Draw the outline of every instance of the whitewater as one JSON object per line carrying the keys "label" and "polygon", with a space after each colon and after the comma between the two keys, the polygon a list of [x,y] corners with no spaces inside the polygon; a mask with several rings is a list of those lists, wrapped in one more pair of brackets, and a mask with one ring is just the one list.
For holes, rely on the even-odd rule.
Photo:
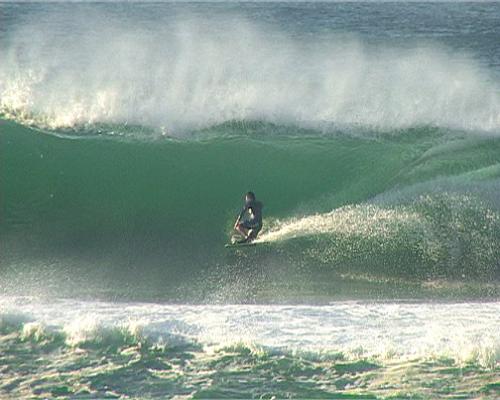
{"label": "whitewater", "polygon": [[[219,2],[215,3],[168,2],[52,3],[0,2],[0,397],[8,399],[180,398],[497,399],[500,395],[500,105],[500,3]],[[226,249],[245,192],[250,190],[264,203],[264,227],[254,246]]]}
{"label": "whitewater", "polygon": [[[166,393],[170,396],[266,398],[275,395],[286,397],[292,393],[299,397],[353,398],[406,397],[405,392],[424,397],[451,394],[472,398],[481,393],[482,399],[494,394],[500,353],[498,331],[500,327],[500,303],[438,304],[343,302],[319,307],[304,305],[298,306],[170,305],[135,303],[82,302],[71,300],[46,300],[19,297],[0,299],[4,312],[0,320],[0,328],[3,334],[0,345],[8,353],[3,357],[16,369],[16,362],[23,362],[27,375],[20,381],[10,368],[5,370],[3,388],[12,388],[12,396],[29,396],[32,392],[41,397],[119,397],[131,394],[149,398]],[[48,365],[40,365],[35,359],[48,351]],[[132,376],[135,387],[124,384],[115,384],[116,380],[130,381]],[[363,397],[359,385],[373,395]],[[35,351],[26,352],[31,345]],[[476,387],[478,379],[483,387]]]}

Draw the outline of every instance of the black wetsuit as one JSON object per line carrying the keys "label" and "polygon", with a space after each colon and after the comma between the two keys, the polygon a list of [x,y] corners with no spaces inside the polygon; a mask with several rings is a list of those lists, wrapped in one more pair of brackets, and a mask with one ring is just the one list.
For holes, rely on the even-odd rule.
{"label": "black wetsuit", "polygon": [[[262,212],[263,204],[258,201],[254,200],[245,204],[245,205],[240,214],[239,219],[243,221],[241,222],[245,228],[254,230],[254,234],[258,233],[262,227]],[[242,220],[246,213],[249,212],[250,219]]]}

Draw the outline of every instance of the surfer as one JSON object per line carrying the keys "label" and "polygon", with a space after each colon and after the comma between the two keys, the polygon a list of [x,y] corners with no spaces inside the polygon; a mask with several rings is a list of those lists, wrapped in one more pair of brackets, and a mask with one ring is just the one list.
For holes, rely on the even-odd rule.
{"label": "surfer", "polygon": [[240,243],[252,242],[257,236],[262,227],[262,212],[263,204],[259,201],[257,201],[254,193],[250,191],[245,196],[245,204],[236,221],[234,227],[234,229],[240,233],[243,237]]}

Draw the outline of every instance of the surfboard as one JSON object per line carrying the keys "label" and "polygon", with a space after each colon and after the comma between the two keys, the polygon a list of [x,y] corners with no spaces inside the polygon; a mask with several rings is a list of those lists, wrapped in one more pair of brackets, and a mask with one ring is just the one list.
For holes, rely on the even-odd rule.
{"label": "surfboard", "polygon": [[256,246],[256,243],[252,242],[246,243],[248,242],[241,243],[237,243],[238,242],[234,243],[229,243],[225,244],[226,249],[227,248],[238,247],[243,247]]}

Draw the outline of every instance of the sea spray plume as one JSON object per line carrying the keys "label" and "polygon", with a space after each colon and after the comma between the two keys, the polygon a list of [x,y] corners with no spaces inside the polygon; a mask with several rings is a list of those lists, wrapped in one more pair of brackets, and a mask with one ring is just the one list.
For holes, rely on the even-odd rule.
{"label": "sea spray plume", "polygon": [[272,228],[260,236],[257,242],[273,242],[293,253],[295,247],[290,240],[304,242],[302,257],[316,260],[331,268],[352,264],[353,269],[358,262],[363,266],[371,265],[371,273],[393,276],[411,273],[411,275],[432,278],[449,277],[475,279],[494,279],[498,274],[500,214],[472,193],[424,193],[405,204],[382,206],[368,203],[354,206],[345,206],[327,213],[309,215],[299,218],[271,221]]}
{"label": "sea spray plume", "polygon": [[72,128],[95,124],[134,124],[154,127],[167,134],[182,137],[188,132],[235,120],[256,120],[328,131],[334,128],[364,128],[371,131],[390,131],[407,127],[428,125],[465,130],[496,132],[500,129],[500,100],[498,82],[465,55],[451,55],[450,50],[426,44],[405,48],[374,47],[353,37],[349,39],[332,34],[320,42],[307,38],[297,41],[285,32],[259,25],[234,16],[211,16],[206,19],[187,14],[179,15],[174,21],[165,17],[154,29],[142,26],[128,26],[111,14],[93,15],[80,11],[69,16],[64,13],[64,24],[72,28],[73,35],[62,35],[55,28],[61,17],[57,14],[46,15],[45,20],[19,26],[2,45],[2,59],[0,63],[0,112],[14,119],[48,128]]}

